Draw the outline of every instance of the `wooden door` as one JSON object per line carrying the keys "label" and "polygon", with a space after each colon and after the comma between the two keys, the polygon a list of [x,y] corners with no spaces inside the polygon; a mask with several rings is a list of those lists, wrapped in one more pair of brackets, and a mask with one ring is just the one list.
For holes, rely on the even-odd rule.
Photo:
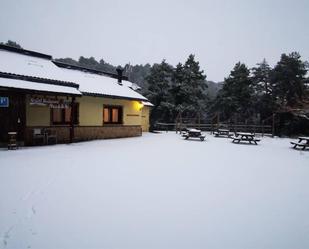
{"label": "wooden door", "polygon": [[9,103],[7,107],[0,107],[0,142],[6,144],[8,139],[7,134],[10,131],[14,131],[18,132],[17,137],[18,141],[24,141],[24,135],[26,119],[26,107],[25,94],[7,91],[0,91],[0,97],[8,97]]}

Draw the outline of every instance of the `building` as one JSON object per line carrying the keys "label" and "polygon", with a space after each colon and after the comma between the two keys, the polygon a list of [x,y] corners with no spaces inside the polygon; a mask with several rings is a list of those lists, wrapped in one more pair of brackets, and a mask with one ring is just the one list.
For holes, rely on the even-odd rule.
{"label": "building", "polygon": [[132,84],[122,75],[122,70],[117,70],[117,74],[113,74],[91,69],[70,65],[54,61],[50,55],[43,54],[32,51],[0,45],[0,143],[6,144],[9,131],[17,131],[18,140],[25,145],[34,145],[35,133],[43,130],[56,135],[58,143],[63,143],[96,139],[141,136],[143,131],[148,131],[149,125],[149,114],[151,103],[139,93],[133,90]]}

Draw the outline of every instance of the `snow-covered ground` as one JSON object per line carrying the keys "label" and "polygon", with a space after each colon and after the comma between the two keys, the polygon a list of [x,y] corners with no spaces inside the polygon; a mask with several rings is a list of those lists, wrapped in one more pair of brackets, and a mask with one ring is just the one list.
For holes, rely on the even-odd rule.
{"label": "snow-covered ground", "polygon": [[207,141],[187,141],[173,133],[147,134],[142,137],[122,139],[94,141],[74,144],[20,149],[16,151],[0,151],[0,248],[51,248],[55,249],[68,248],[130,248],[134,249],[181,248],[218,248],[222,249],[275,248],[304,249],[309,247],[309,151],[297,151],[290,148],[290,139],[268,138],[264,137],[258,146],[232,144],[230,140],[223,138],[215,138],[207,133]]}

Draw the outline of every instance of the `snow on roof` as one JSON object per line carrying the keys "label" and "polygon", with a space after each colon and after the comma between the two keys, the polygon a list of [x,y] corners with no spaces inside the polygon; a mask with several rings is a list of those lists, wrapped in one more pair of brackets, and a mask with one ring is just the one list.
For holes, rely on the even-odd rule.
{"label": "snow on roof", "polygon": [[17,53],[4,50],[0,50],[0,72],[3,72],[29,76],[43,78],[48,79],[66,81],[58,76],[58,68],[51,61],[51,60]]}
{"label": "snow on roof", "polygon": [[53,84],[41,83],[29,81],[17,79],[3,78],[0,77],[0,87],[14,88],[18,89],[31,90],[46,92],[59,93],[71,94],[76,95],[81,95],[81,93],[77,89],[73,87],[56,85]]}
{"label": "snow on roof", "polygon": [[123,79],[122,84],[130,88],[135,91],[138,90],[142,89],[141,88],[138,84],[128,81],[124,80]]}
{"label": "snow on roof", "polygon": [[106,96],[125,98],[140,100],[147,100],[145,97],[131,89],[132,83],[128,81],[123,81],[123,85],[119,85],[116,79],[109,77],[83,71],[57,67],[50,59],[45,58],[41,58],[0,49],[0,72],[16,74],[55,80],[62,81],[73,82],[79,85],[79,89],[82,93]]}
{"label": "snow on roof", "polygon": [[151,102],[147,101],[142,101],[142,104],[145,106],[149,106],[150,107],[154,106]]}
{"label": "snow on roof", "polygon": [[139,100],[148,100],[143,96],[136,92],[129,87],[132,83],[128,81],[122,80],[123,85],[118,84],[117,79],[109,77],[87,72],[83,72],[78,70],[74,70],[65,68],[59,68],[63,77],[66,80],[75,82],[79,84],[79,90],[83,93],[88,94],[101,95],[106,96],[127,98]]}

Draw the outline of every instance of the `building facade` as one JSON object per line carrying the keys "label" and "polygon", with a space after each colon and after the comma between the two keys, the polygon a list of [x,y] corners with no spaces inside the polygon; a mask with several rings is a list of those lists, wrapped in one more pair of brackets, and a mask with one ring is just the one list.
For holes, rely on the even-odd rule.
{"label": "building facade", "polygon": [[121,71],[116,74],[112,74],[53,61],[51,56],[30,51],[0,45],[0,143],[5,144],[8,138],[8,132],[17,132],[18,139],[21,144],[30,145],[35,144],[37,139],[47,131],[56,138],[57,143],[63,143],[96,139],[114,138],[140,136],[143,131],[149,131],[149,114],[151,105],[146,98],[132,89],[132,83],[122,76]]}

